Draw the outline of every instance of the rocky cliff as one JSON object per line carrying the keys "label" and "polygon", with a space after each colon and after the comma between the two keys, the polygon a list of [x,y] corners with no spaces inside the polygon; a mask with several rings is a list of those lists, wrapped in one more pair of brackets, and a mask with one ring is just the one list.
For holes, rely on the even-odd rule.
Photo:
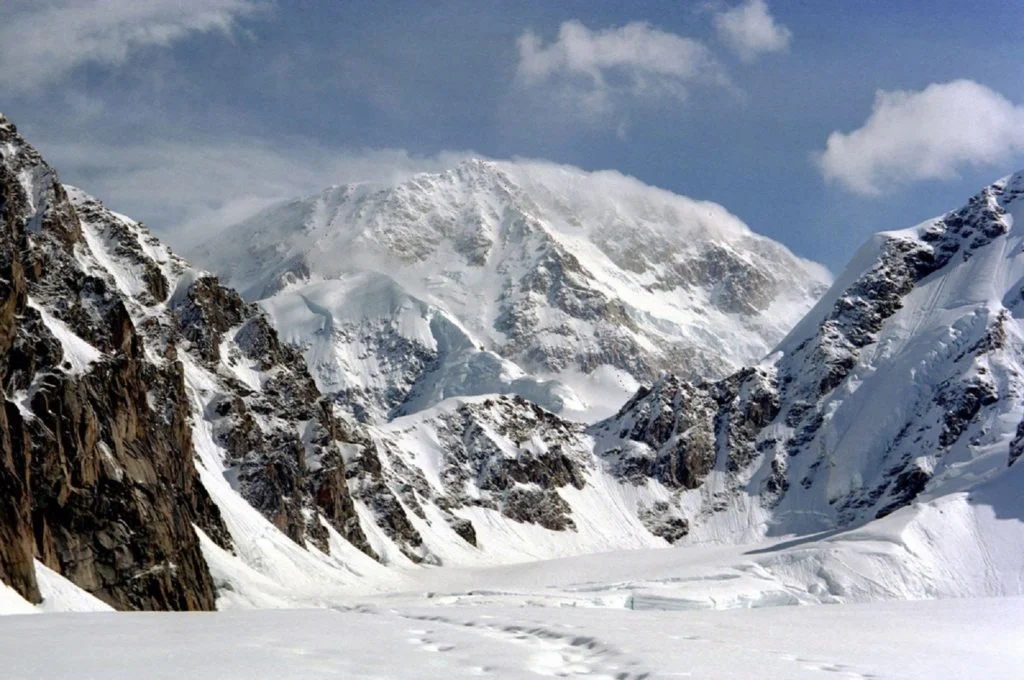
{"label": "rocky cliff", "polygon": [[3,302],[0,323],[0,369],[5,399],[0,479],[4,482],[0,575],[31,601],[39,600],[33,564],[34,558],[118,609],[212,609],[216,597],[197,531],[228,552],[234,542],[217,506],[200,480],[200,471],[211,471],[193,441],[197,434],[212,440],[218,464],[242,497],[297,543],[329,551],[327,527],[371,554],[355,515],[340,447],[346,438],[329,402],[322,399],[301,358],[283,344],[257,308],[176,257],[141,225],[110,211],[83,192],[60,185],[56,175],[5,118],[0,123],[0,192]]}
{"label": "rocky cliff", "polygon": [[18,135],[12,123],[0,119],[0,206],[3,294],[0,368],[5,399],[3,447],[5,534],[0,543],[4,579],[30,600],[39,600],[33,557],[115,607],[150,609],[211,609],[215,600],[213,584],[201,554],[194,525],[228,548],[231,542],[217,509],[197,480],[181,366],[175,362],[155,363],[147,360],[144,343],[118,290],[97,270],[76,211],[56,176]]}

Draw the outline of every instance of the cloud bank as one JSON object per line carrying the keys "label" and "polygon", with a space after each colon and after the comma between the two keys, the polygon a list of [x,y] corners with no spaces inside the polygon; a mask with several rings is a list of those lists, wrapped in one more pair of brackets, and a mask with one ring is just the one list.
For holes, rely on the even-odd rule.
{"label": "cloud bank", "polygon": [[314,193],[333,183],[370,182],[384,184],[397,183],[419,172],[446,170],[471,154],[467,152],[443,152],[429,156],[418,156],[401,149],[375,149],[359,150],[329,149],[313,143],[294,139],[271,145],[262,140],[242,138],[231,140],[182,140],[112,147],[108,144],[71,141],[49,144],[43,149],[44,155],[61,173],[62,181],[74,184],[105,202],[110,208],[146,222],[180,252],[273,203]]}
{"label": "cloud bank", "polygon": [[727,85],[728,79],[724,70],[709,49],[699,41],[663,31],[642,22],[632,22],[616,28],[590,30],[577,20],[562,22],[557,39],[548,43],[531,31],[524,32],[518,39],[519,60],[517,70],[517,81],[526,88],[546,88],[587,117],[598,118],[608,113],[624,98],[669,97],[683,99],[691,86],[697,83]]}
{"label": "cloud bank", "polygon": [[877,91],[871,114],[862,127],[847,133],[836,131],[829,135],[824,152],[817,155],[817,161],[826,180],[834,181],[854,192],[867,195],[879,195],[890,185],[917,181],[955,178],[963,166],[988,166],[1008,164],[1024,153],[1024,106],[1016,105],[990,88],[969,80],[957,80],[951,82],[931,85],[920,91]]}
{"label": "cloud bank", "polygon": [[13,6],[4,8],[4,17],[0,24],[0,86],[11,91],[29,91],[60,80],[79,67],[88,63],[115,65],[124,63],[134,51],[150,46],[167,46],[192,34],[216,31],[228,33],[238,19],[259,11],[262,6],[253,0],[13,0]]}

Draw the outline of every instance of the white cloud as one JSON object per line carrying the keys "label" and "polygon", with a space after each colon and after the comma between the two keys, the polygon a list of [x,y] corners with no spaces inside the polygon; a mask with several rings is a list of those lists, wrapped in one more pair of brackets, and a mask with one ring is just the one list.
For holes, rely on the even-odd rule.
{"label": "white cloud", "polygon": [[969,80],[958,80],[947,83],[930,85],[921,91],[877,91],[872,112],[863,126],[849,133],[833,132],[828,138],[825,151],[817,156],[817,160],[825,178],[839,182],[852,191],[864,194],[879,194],[887,184],[934,179],[955,178],[960,167],[1007,164],[1024,152],[1024,106],[1017,106],[995,91]]}
{"label": "white cloud", "polygon": [[699,41],[663,31],[641,22],[632,22],[620,27],[593,31],[578,21],[566,21],[561,25],[557,39],[547,44],[533,32],[525,31],[518,40],[519,57],[517,79],[521,85],[530,88],[548,87],[553,95],[582,115],[600,119],[628,98],[684,98],[690,86],[697,83],[729,85],[723,69],[705,45]]}
{"label": "white cloud", "polygon": [[468,152],[444,152],[431,156],[417,156],[401,149],[336,150],[301,140],[284,140],[273,146],[256,139],[216,140],[211,139],[119,145],[69,141],[40,145],[45,158],[60,172],[61,180],[76,185],[105,202],[111,208],[147,223],[183,253],[192,245],[278,201],[311,194],[330,185],[354,182],[397,183],[416,173],[446,169],[472,154]]}
{"label": "white cloud", "polygon": [[237,18],[257,12],[262,6],[253,0],[14,0],[14,6],[4,9],[4,19],[0,23],[0,86],[13,91],[26,91],[57,81],[85,63],[122,64],[134,51],[147,46],[167,46],[195,32],[229,31]]}
{"label": "white cloud", "polygon": [[792,35],[790,28],[776,22],[764,0],[750,0],[744,4],[727,10],[717,12],[714,16],[714,24],[721,40],[734,51],[745,61],[751,61],[764,53],[782,51],[788,48]]}

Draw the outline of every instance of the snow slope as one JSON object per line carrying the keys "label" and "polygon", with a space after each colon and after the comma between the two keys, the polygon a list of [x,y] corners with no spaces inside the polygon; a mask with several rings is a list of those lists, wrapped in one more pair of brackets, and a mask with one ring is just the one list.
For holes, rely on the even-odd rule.
{"label": "snow slope", "polygon": [[667,368],[693,375],[716,377],[760,357],[808,310],[830,279],[827,272],[753,232],[720,206],[677,196],[612,172],[593,173],[539,162],[469,160],[444,173],[420,175],[394,188],[363,185],[332,187],[315,196],[275,206],[221,234],[191,254],[251,299],[260,299],[284,338],[302,348],[321,389],[355,403],[358,416],[379,421],[423,408],[447,397],[491,393],[517,393],[559,413],[588,420],[610,415],[641,382]]}
{"label": "snow slope", "polygon": [[73,677],[149,678],[371,678],[588,677],[624,679],[686,677],[717,679],[879,678],[936,680],[958,678],[1010,679],[1018,677],[1024,654],[1018,639],[1024,630],[1024,599],[994,599],[880,603],[839,607],[781,608],[719,612],[596,611],[568,608],[539,610],[521,607],[438,608],[420,605],[338,611],[235,612],[211,614],[120,614],[63,615],[0,618],[0,653],[5,661],[5,676],[13,680]]}
{"label": "snow slope", "polygon": [[1009,465],[1020,448],[1022,332],[1016,317],[1024,273],[1024,235],[1015,227],[1022,209],[1020,174],[986,188],[963,208],[909,230],[882,234],[871,240],[824,298],[764,362],[716,382],[692,382],[668,375],[638,392],[614,417],[585,429],[513,397],[457,397],[363,430],[369,443],[346,457],[355,506],[373,550],[390,566],[407,570],[414,563],[487,566],[613,550],[706,544],[758,544],[767,539],[793,541],[792,550],[766,551],[752,563],[725,564],[728,588],[714,596],[673,582],[649,584],[650,596],[626,588],[597,599],[621,605],[627,596],[669,607],[1021,594],[1024,564],[1012,547],[1022,541],[1019,467]]}
{"label": "snow slope", "polygon": [[823,299],[762,364],[715,383],[692,383],[669,376],[636,396],[619,414],[589,430],[598,440],[598,451],[619,475],[644,486],[651,477],[679,489],[680,503],[694,527],[689,540],[755,540],[764,535],[803,534],[860,525],[910,503],[978,492],[1015,471],[1010,468],[1019,454],[1024,413],[1024,324],[1020,321],[1024,278],[1024,175],[1016,174],[987,187],[962,208],[908,230],[879,234],[866,245]]}

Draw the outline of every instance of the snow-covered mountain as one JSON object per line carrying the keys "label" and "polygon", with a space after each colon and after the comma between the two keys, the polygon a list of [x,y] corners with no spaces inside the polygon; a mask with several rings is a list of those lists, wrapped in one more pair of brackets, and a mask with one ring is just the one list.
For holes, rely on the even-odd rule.
{"label": "snow-covered mountain", "polygon": [[823,268],[795,257],[782,246],[754,233],[719,205],[687,199],[612,172],[588,173],[569,167],[529,161],[495,162],[472,159],[444,173],[419,175],[395,187],[356,185],[333,187],[315,196],[277,205],[217,236],[192,255],[267,310],[284,339],[301,348],[319,385],[366,420],[378,422],[426,408],[448,397],[493,393],[516,393],[557,413],[588,420],[613,413],[638,386],[666,369],[691,377],[719,377],[765,355],[822,294],[830,278]]}
{"label": "snow-covered mountain", "polygon": [[640,391],[616,416],[590,429],[597,440],[597,453],[621,477],[642,486],[656,482],[679,491],[679,503],[696,534],[705,539],[726,540],[840,529],[882,518],[915,501],[959,498],[991,506],[986,512],[1024,518],[1018,492],[1006,478],[1024,448],[1024,186],[1024,172],[987,186],[962,208],[907,230],[878,234],[863,247],[834,286],[764,362],[716,382],[691,382],[671,375]]}
{"label": "snow-covered mountain", "polygon": [[0,575],[24,597],[36,602],[63,577],[113,607],[137,609],[211,609],[223,594],[223,576],[210,569],[219,556],[237,568],[264,563],[267,550],[314,580],[318,570],[339,575],[352,560],[374,563],[348,490],[344,460],[347,438],[330,402],[320,395],[300,356],[283,344],[258,308],[177,257],[139,223],[111,211],[80,190],[62,185],[54,172],[6,119],[0,116],[0,301],[0,371],[6,408],[0,415],[0,474],[5,492],[0,508]]}
{"label": "snow-covered mountain", "polygon": [[[752,543],[789,535],[835,535],[824,544],[804,549],[799,567],[787,556],[768,559],[775,569],[815,583],[825,599],[837,595],[826,579],[846,582],[848,591],[903,596],[1008,592],[1022,571],[1024,557],[1001,548],[1024,511],[1016,493],[1022,471],[1010,467],[1023,449],[1022,328],[1017,320],[1024,295],[1024,233],[1013,227],[1024,210],[1024,175],[1014,175],[988,187],[961,209],[908,230],[878,234],[861,250],[835,285],[764,361],[716,381],[693,381],[667,374],[638,392],[615,416],[588,427],[567,422],[515,396],[455,398],[367,430],[376,442],[374,468],[405,512],[410,529],[397,530],[380,521],[369,523],[385,529],[369,539],[380,554],[457,564],[546,557],[617,548],[706,543]],[[921,586],[942,563],[967,553],[982,561]],[[851,568],[835,552],[855,552],[870,543],[874,557]],[[897,575],[882,589],[867,582],[878,569]],[[374,493],[354,490],[358,506],[370,503]],[[877,542],[892,542],[899,550],[879,549]]]}
{"label": "snow-covered mountain", "polygon": [[[908,230],[881,234],[869,242],[824,297],[762,362],[713,381],[667,374],[639,390],[613,417],[589,426],[565,419],[516,393],[448,397],[443,390],[385,423],[361,424],[320,393],[301,353],[282,340],[262,309],[174,255],[144,227],[60,180],[6,119],[0,118],[0,372],[5,406],[0,415],[0,580],[0,603],[27,600],[48,609],[165,609],[337,605],[358,592],[412,587],[434,565],[492,565],[564,556],[573,575],[591,564],[609,568],[600,584],[568,579],[555,591],[531,585],[517,596],[548,603],[630,608],[716,607],[1019,593],[1024,579],[1023,426],[1024,172],[996,183],[953,212]],[[396,337],[479,338],[440,306],[410,307],[396,269],[390,278],[372,270],[332,279],[287,282],[266,304],[271,310],[293,292],[308,298],[321,321],[383,308]],[[508,591],[468,589],[437,601],[481,602],[509,597]],[[628,557],[579,558],[585,553],[640,548]],[[477,351],[509,371],[520,368],[496,352]],[[328,308],[309,292],[319,284],[335,297]],[[425,308],[438,325],[420,326]]]}
{"label": "snow-covered mountain", "polygon": [[854,598],[1020,593],[1024,556],[1012,546],[1024,540],[1020,458],[1024,449],[1024,232],[1024,172],[992,184],[962,208],[907,230],[880,234],[865,245],[829,292],[764,361],[716,381],[693,381],[667,374],[638,392],[615,416],[588,427],[570,424],[516,397],[462,397],[375,428],[384,477],[419,518],[415,547],[446,562],[464,562],[481,553],[504,560],[658,544],[751,543],[801,535],[793,551],[766,551],[757,568],[805,589],[794,601],[833,601]]}

